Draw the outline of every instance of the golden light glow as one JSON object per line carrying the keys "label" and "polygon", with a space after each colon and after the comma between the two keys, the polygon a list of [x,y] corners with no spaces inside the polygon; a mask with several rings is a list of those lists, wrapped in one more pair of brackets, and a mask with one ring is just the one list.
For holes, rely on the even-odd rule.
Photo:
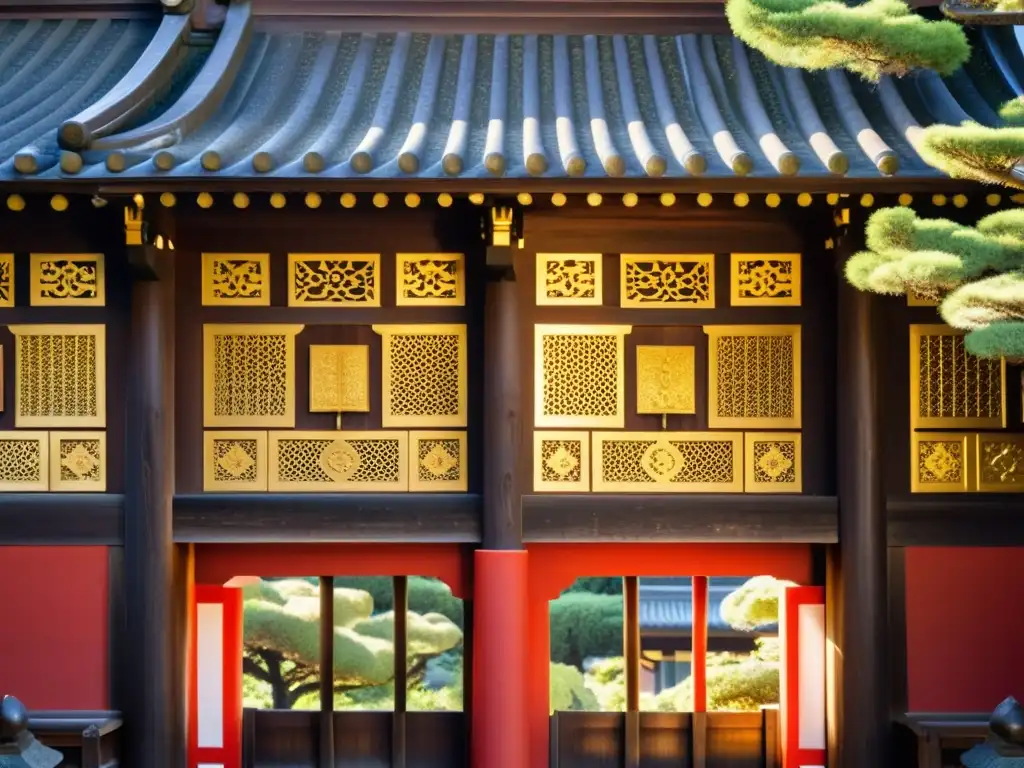
{"label": "golden light glow", "polygon": [[320,207],[322,203],[322,198],[317,192],[310,192],[305,195],[305,203],[308,208],[312,209],[316,209]]}
{"label": "golden light glow", "polygon": [[415,193],[407,193],[404,199],[405,205],[409,208],[415,208],[420,205],[421,199],[419,195]]}
{"label": "golden light glow", "polygon": [[635,207],[638,203],[638,195],[635,193],[629,192],[631,193],[625,193],[622,197],[622,202],[624,206],[630,208]]}
{"label": "golden light glow", "polygon": [[901,206],[908,206],[912,204],[913,200],[913,196],[907,193],[899,194],[898,201]]}
{"label": "golden light glow", "polygon": [[236,193],[232,199],[233,204],[236,208],[243,209],[247,208],[249,205],[249,197],[244,193]]}
{"label": "golden light glow", "polygon": [[567,201],[565,194],[560,192],[552,193],[551,201],[553,205],[557,207],[561,207],[565,205]]}
{"label": "golden light glow", "polygon": [[586,199],[588,204],[592,207],[596,207],[601,205],[603,199],[601,193],[592,192],[587,195]]}
{"label": "golden light glow", "polygon": [[941,207],[945,205],[947,201],[946,196],[942,194],[936,194],[932,196],[932,203],[936,206]]}
{"label": "golden light glow", "polygon": [[952,201],[955,207],[960,208],[965,207],[968,203],[968,199],[966,195],[961,194],[953,195]]}
{"label": "golden light glow", "polygon": [[56,194],[51,199],[51,206],[53,210],[60,212],[66,211],[69,206],[68,200],[64,195]]}
{"label": "golden light glow", "polygon": [[872,207],[875,201],[873,195],[868,193],[862,195],[860,199],[860,203],[862,207]]}
{"label": "golden light glow", "polygon": [[735,193],[733,200],[735,207],[746,207],[749,203],[749,195],[746,193]]}
{"label": "golden light glow", "polygon": [[453,199],[450,193],[440,193],[437,197],[437,202],[440,207],[445,208],[449,208],[453,203]]}
{"label": "golden light glow", "polygon": [[352,193],[343,193],[340,198],[340,203],[343,208],[349,209],[353,208],[356,204],[357,200],[356,195]]}
{"label": "golden light glow", "polygon": [[517,201],[522,205],[527,206],[533,203],[533,198],[531,194],[527,192],[520,192],[517,196]]}
{"label": "golden light glow", "polygon": [[992,193],[994,194],[988,194],[985,199],[987,204],[992,207],[998,206],[1001,201],[1001,195]]}
{"label": "golden light glow", "polygon": [[197,203],[201,208],[205,209],[209,209],[213,204],[213,199],[210,193],[202,192],[197,197]]}
{"label": "golden light glow", "polygon": [[482,205],[485,200],[484,194],[480,193],[471,193],[468,198],[471,204],[476,205]]}
{"label": "golden light glow", "polygon": [[176,197],[173,193],[165,192],[160,195],[160,201],[163,206],[168,208],[176,206]]}
{"label": "golden light glow", "polygon": [[277,209],[281,209],[285,207],[287,201],[285,195],[281,193],[273,193],[270,197],[270,203],[273,208]]}
{"label": "golden light glow", "polygon": [[379,208],[383,208],[387,206],[389,201],[387,194],[378,192],[373,195],[372,202],[375,207]]}
{"label": "golden light glow", "polygon": [[677,199],[676,195],[673,193],[667,192],[661,194],[659,198],[661,205],[666,207],[670,207],[676,203]]}
{"label": "golden light glow", "polygon": [[7,206],[9,210],[17,212],[24,210],[26,205],[24,199],[21,195],[13,194],[8,196],[7,201]]}
{"label": "golden light glow", "polygon": [[709,193],[701,193],[697,195],[697,202],[700,207],[709,207],[713,202],[713,195]]}
{"label": "golden light glow", "polygon": [[[797,197],[798,206],[803,207],[809,207],[813,201],[813,196],[809,193],[800,193]],[[838,195],[829,195],[827,200],[830,204],[834,204],[838,203]]]}
{"label": "golden light glow", "polygon": [[768,208],[775,208],[779,206],[781,202],[781,198],[779,194],[771,193],[765,196],[765,202]]}

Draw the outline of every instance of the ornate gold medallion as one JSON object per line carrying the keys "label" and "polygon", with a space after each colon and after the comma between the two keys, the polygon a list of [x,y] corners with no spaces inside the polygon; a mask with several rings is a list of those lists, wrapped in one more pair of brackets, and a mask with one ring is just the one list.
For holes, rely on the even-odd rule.
{"label": "ornate gold medallion", "polygon": [[342,482],[348,480],[360,466],[360,457],[351,444],[343,440],[337,440],[326,448],[321,455],[320,464],[324,471],[337,482]]}
{"label": "ornate gold medallion", "polygon": [[771,444],[770,448],[761,456],[758,462],[759,469],[766,475],[774,480],[778,478],[787,472],[793,467],[793,461],[783,454],[778,444]]}
{"label": "ornate gold medallion", "polygon": [[562,443],[557,448],[546,460],[546,466],[557,476],[561,478],[567,477],[573,473],[579,465],[579,461]]}
{"label": "ornate gold medallion", "polygon": [[431,449],[421,458],[421,466],[428,472],[436,477],[442,477],[448,473],[457,466],[458,462],[457,458],[452,456],[444,447],[441,443],[435,443]]}
{"label": "ornate gold medallion", "polygon": [[645,473],[656,482],[669,481],[683,469],[685,461],[678,449],[671,443],[665,440],[660,440],[646,448],[641,461],[641,465]]}
{"label": "ornate gold medallion", "polygon": [[237,478],[243,476],[255,463],[253,459],[238,443],[234,443],[220,458],[218,462],[219,467],[226,473],[231,476]]}
{"label": "ornate gold medallion", "polygon": [[933,475],[940,480],[955,481],[959,474],[960,463],[943,443],[938,443],[934,449],[927,457],[924,462],[925,468]]}
{"label": "ornate gold medallion", "polygon": [[77,443],[73,449],[61,461],[62,466],[75,475],[78,479],[83,479],[91,475],[96,468],[98,463],[95,458],[82,443]]}

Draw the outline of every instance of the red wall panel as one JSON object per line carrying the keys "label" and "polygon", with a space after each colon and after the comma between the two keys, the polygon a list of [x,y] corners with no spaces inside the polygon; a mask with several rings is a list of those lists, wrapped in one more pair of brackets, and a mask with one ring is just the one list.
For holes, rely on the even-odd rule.
{"label": "red wall panel", "polygon": [[906,553],[906,602],[909,709],[918,712],[989,712],[1008,694],[1024,700],[1024,666],[1020,662],[1024,635],[1024,548],[907,548]]}
{"label": "red wall panel", "polygon": [[30,709],[107,709],[109,700],[108,678],[108,548],[103,546],[25,547],[0,547],[0,603],[5,617],[0,639],[0,692],[16,696]]}

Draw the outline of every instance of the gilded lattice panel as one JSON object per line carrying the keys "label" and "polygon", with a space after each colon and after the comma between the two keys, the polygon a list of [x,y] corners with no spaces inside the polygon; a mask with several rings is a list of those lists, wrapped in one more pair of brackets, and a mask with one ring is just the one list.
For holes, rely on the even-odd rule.
{"label": "gilded lattice panel", "polygon": [[35,306],[103,306],[105,302],[104,256],[100,254],[30,254],[30,305]]}
{"label": "gilded lattice panel", "polygon": [[537,325],[535,329],[535,353],[534,357],[535,379],[535,427],[588,427],[623,428],[625,415],[624,394],[624,357],[625,335],[631,332],[631,326],[605,325]]}
{"label": "gilded lattice panel", "polygon": [[15,337],[15,426],[20,427],[55,427],[92,428],[105,427],[106,388],[105,379],[105,325],[13,325],[7,327]]}
{"label": "gilded lattice panel", "polygon": [[217,492],[242,492],[267,491],[267,455],[268,433],[264,431],[205,431],[204,436],[204,491]]}
{"label": "gilded lattice panel", "polygon": [[15,267],[13,254],[7,253],[0,253],[0,308],[10,307],[14,307],[14,269]]}
{"label": "gilded lattice panel", "polygon": [[400,492],[408,490],[408,432],[377,431],[290,431],[269,433],[269,491],[320,492]]}
{"label": "gilded lattice panel", "polygon": [[465,427],[467,423],[467,385],[466,326],[461,324],[425,324],[421,325],[374,325],[373,330],[382,336],[382,427],[435,427],[452,428]]}
{"label": "gilded lattice panel", "polygon": [[796,429],[801,427],[801,329],[799,325],[767,326],[705,326],[704,331],[709,337],[709,362],[708,425],[712,428],[765,428]]}
{"label": "gilded lattice panel", "polygon": [[202,304],[207,305],[248,306],[269,306],[271,301],[270,284],[270,255],[265,254],[203,253],[203,267]]}
{"label": "gilded lattice panel", "polygon": [[369,388],[369,345],[310,345],[310,412],[366,412],[370,411]]}
{"label": "gilded lattice panel", "polygon": [[731,278],[730,282],[731,302],[732,306],[799,306],[801,302],[801,254],[776,254],[732,253],[731,258]]}
{"label": "gilded lattice panel", "polygon": [[620,258],[620,306],[631,308],[695,308],[706,309],[715,307],[714,280],[714,255],[646,255],[622,254]]}
{"label": "gilded lattice panel", "polygon": [[295,338],[304,326],[287,324],[248,325],[244,324],[206,324],[204,328],[204,427],[293,427],[295,418]]}
{"label": "gilded lattice panel", "polygon": [[465,492],[468,488],[468,481],[466,441],[467,437],[465,432],[410,431],[409,436],[409,490],[419,492]]}
{"label": "gilded lattice panel", "polygon": [[464,254],[446,253],[414,254],[400,252],[397,256],[396,271],[396,306],[416,305],[423,306],[463,306],[465,302]]}
{"label": "gilded lattice panel", "polygon": [[534,478],[534,491],[551,492],[588,492],[590,488],[590,436],[588,432],[566,431],[535,431],[533,450]]}
{"label": "gilded lattice panel", "polygon": [[104,432],[49,432],[49,439],[49,490],[53,492],[102,492],[106,490],[106,436]]}
{"label": "gilded lattice panel", "polygon": [[937,433],[912,433],[911,492],[916,493],[936,492],[940,493],[969,491],[975,488],[972,454],[975,446],[974,436],[962,433]]}
{"label": "gilded lattice panel", "polygon": [[911,425],[912,429],[929,428],[1005,428],[1005,411],[1006,369],[1005,360],[981,359],[968,353],[964,344],[964,332],[944,325],[910,325]]}
{"label": "gilded lattice panel", "polygon": [[980,434],[976,436],[977,478],[977,490],[981,492],[1017,492],[1024,491],[1024,435],[1016,434],[996,433],[998,434]]}
{"label": "gilded lattice panel", "polygon": [[381,299],[380,254],[293,254],[288,255],[288,306],[353,307],[379,307]]}
{"label": "gilded lattice panel", "polygon": [[745,444],[744,457],[745,475],[745,491],[757,493],[789,492],[798,493],[802,491],[802,457],[801,434],[796,432],[782,433],[761,433],[749,432],[744,435]]}
{"label": "gilded lattice panel", "polygon": [[17,431],[0,432],[0,492],[45,492],[49,490],[49,438],[47,432]]}
{"label": "gilded lattice panel", "polygon": [[696,413],[695,396],[695,348],[691,346],[657,346],[637,345],[637,414],[692,414]]}
{"label": "gilded lattice panel", "polygon": [[536,305],[601,305],[603,296],[603,254],[564,254],[541,253],[537,255],[536,274]]}
{"label": "gilded lattice panel", "polygon": [[593,491],[601,492],[742,492],[744,483],[743,470],[743,433],[677,432],[593,432]]}

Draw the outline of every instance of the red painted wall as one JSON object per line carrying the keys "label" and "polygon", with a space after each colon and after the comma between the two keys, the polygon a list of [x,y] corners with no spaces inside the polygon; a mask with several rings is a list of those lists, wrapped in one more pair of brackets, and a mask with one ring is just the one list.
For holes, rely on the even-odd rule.
{"label": "red painted wall", "polygon": [[1024,631],[1024,548],[907,548],[906,553],[906,601],[909,710],[920,712],[989,712],[1008,694],[1024,700],[1024,666],[1021,662]]}

